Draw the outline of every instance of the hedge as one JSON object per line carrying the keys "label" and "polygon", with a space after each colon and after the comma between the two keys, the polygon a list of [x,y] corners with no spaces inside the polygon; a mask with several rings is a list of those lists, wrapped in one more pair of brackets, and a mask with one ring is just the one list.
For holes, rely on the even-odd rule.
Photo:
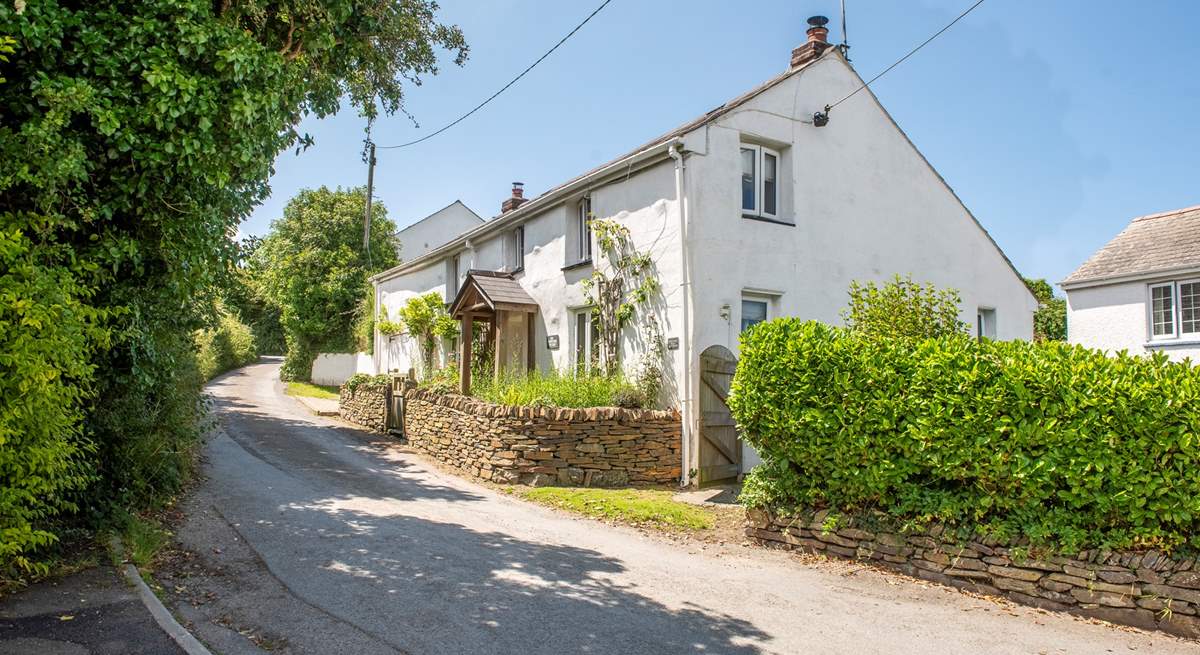
{"label": "hedge", "polygon": [[907,522],[940,522],[1001,537],[1027,536],[1031,543],[1069,552],[1094,547],[1200,548],[1200,369],[1167,361],[1163,356],[1112,355],[1059,343],[1000,342],[956,337],[925,340],[871,339],[818,323],[783,318],[755,326],[744,335],[729,404],[745,438],[767,462],[750,474],[742,498],[751,506],[821,507],[841,512],[876,511]]}
{"label": "hedge", "polygon": [[222,312],[219,317],[217,327],[198,331],[195,337],[197,348],[197,362],[202,379],[208,380],[220,374],[253,362],[257,359],[255,340],[251,328],[244,324],[228,313]]}

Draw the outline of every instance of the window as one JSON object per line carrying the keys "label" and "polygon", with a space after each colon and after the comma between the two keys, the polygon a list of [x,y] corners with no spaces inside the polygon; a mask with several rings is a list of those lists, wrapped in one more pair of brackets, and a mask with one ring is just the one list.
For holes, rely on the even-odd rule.
{"label": "window", "polygon": [[459,255],[453,255],[447,259],[446,268],[446,276],[447,300],[451,299],[456,296],[459,289],[459,269],[460,259]]}
{"label": "window", "polygon": [[577,228],[578,252],[578,262],[590,261],[592,257],[592,241],[591,224],[592,216],[591,201],[590,197],[585,197],[580,202],[578,207]]}
{"label": "window", "polygon": [[1174,283],[1167,283],[1150,287],[1151,305],[1151,331],[1152,337],[1168,337],[1175,336]]}
{"label": "window", "polygon": [[588,372],[599,360],[599,330],[592,311],[590,309],[580,311],[575,314],[574,323],[575,366],[577,372]]}
{"label": "window", "polygon": [[1179,294],[1180,334],[1195,334],[1200,333],[1200,281],[1192,281],[1190,282],[1182,282],[1178,284]]}
{"label": "window", "polygon": [[978,339],[996,339],[996,313],[994,309],[988,308],[978,308],[977,313],[976,331]]}
{"label": "window", "polygon": [[741,331],[745,331],[750,327],[756,324],[766,321],[768,317],[768,302],[764,300],[752,299],[743,298],[741,304]]}
{"label": "window", "polygon": [[1187,280],[1149,285],[1150,300],[1149,317],[1151,339],[1164,339],[1184,336],[1195,337],[1200,336],[1200,280]]}
{"label": "window", "polygon": [[519,226],[512,231],[509,238],[509,256],[508,267],[509,271],[514,272],[523,270],[524,266],[524,251],[525,247],[524,236],[524,226]]}
{"label": "window", "polygon": [[742,176],[741,181],[742,210],[744,216],[759,217],[774,219],[778,218],[779,192],[778,176],[780,158],[778,153],[765,147],[743,144],[740,151]]}

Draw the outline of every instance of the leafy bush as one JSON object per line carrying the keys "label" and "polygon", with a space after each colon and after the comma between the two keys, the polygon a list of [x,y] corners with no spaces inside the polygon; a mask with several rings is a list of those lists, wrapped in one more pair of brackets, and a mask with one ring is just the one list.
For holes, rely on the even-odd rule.
{"label": "leafy bush", "polygon": [[445,302],[439,292],[432,292],[410,298],[399,311],[399,322],[408,333],[419,340],[423,352],[425,370],[433,369],[436,338],[448,339],[458,335],[460,325],[448,314]]}
{"label": "leafy bush", "polygon": [[642,396],[633,385],[620,376],[608,376],[552,372],[504,373],[498,377],[486,376],[472,382],[472,395],[490,402],[507,405],[540,406],[580,408],[618,406],[618,399],[627,406],[643,407]]}
{"label": "leafy bush", "polygon": [[343,385],[347,391],[352,393],[360,386],[373,386],[386,385],[390,383],[391,376],[387,374],[372,375],[364,373],[357,373],[348,378]]}
{"label": "leafy bush", "polygon": [[206,381],[222,373],[254,362],[257,358],[255,342],[251,329],[227,312],[220,312],[217,327],[199,330],[195,336],[197,356],[197,364],[201,378]]}
{"label": "leafy bush", "polygon": [[1066,302],[1064,298],[1055,297],[1053,287],[1044,279],[1037,279],[1025,278],[1024,282],[1038,302],[1038,308],[1034,314],[1034,341],[1065,341],[1067,337],[1066,310]]}
{"label": "leafy bush", "polygon": [[956,337],[920,340],[866,338],[851,331],[792,319],[780,319],[756,326],[744,335],[729,405],[744,435],[768,463],[752,471],[743,499],[755,506],[826,507],[842,511],[879,510],[903,520],[937,520],[1002,536],[1027,535],[1033,542],[1072,551],[1083,547],[1200,546],[1200,368],[1123,354],[1109,358],[1098,352],[1059,343],[995,342]]}
{"label": "leafy bush", "polygon": [[941,289],[930,283],[920,284],[907,277],[896,276],[882,286],[870,281],[865,283],[853,281],[849,288],[850,302],[842,316],[848,329],[864,336],[926,338],[965,333],[967,327],[959,318],[960,296],[954,289]]}

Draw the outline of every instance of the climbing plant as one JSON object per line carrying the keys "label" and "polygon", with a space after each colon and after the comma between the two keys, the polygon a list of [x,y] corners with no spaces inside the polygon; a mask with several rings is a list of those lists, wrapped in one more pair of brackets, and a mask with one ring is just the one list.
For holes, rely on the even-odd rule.
{"label": "climbing plant", "polygon": [[591,276],[583,281],[585,297],[594,308],[593,314],[600,342],[600,365],[605,375],[616,374],[621,331],[635,316],[639,308],[645,307],[661,286],[654,272],[654,264],[649,254],[638,250],[633,243],[627,227],[612,219],[592,219],[590,224],[602,257],[608,264],[606,268],[597,267]]}
{"label": "climbing plant", "polygon": [[[424,359],[425,371],[431,371],[434,367],[434,353],[437,338],[452,338],[458,335],[458,326],[448,313],[441,294],[436,291],[409,299],[399,311],[399,318],[405,330],[420,342]],[[395,326],[389,321],[390,326]]]}

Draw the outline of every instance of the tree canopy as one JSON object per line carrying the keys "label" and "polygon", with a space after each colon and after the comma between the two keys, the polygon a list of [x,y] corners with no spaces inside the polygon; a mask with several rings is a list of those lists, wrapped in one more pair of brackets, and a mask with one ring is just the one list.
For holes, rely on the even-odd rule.
{"label": "tree canopy", "polygon": [[365,189],[333,190],[321,187],[302,191],[289,201],[282,217],[272,223],[270,232],[255,255],[266,295],[281,309],[281,320],[287,343],[287,357],[283,373],[289,379],[308,380],[314,355],[321,350],[339,352],[354,349],[354,325],[369,275],[395,265],[398,261],[394,225],[386,216],[386,209],[382,203],[373,203],[369,258],[362,248],[362,230],[365,205]]}
{"label": "tree canopy", "polygon": [[99,517],[112,505],[143,503],[181,484],[201,411],[191,334],[211,316],[217,289],[227,282],[236,252],[234,229],[267,194],[274,160],[281,152],[312,142],[295,129],[301,117],[331,115],[345,97],[364,114],[404,111],[404,88],[437,71],[440,50],[461,64],[468,54],[461,31],[436,20],[436,4],[427,0],[139,0],[108,3],[40,0],[0,3],[0,301],[0,539],[0,568],[34,568],[26,554],[55,540],[50,518],[77,508]]}
{"label": "tree canopy", "polygon": [[850,303],[842,315],[846,325],[851,331],[870,337],[883,337],[929,338],[966,333],[967,327],[959,318],[960,296],[956,290],[939,288],[931,283],[915,283],[910,276],[901,277],[897,275],[885,283],[852,281],[849,289]]}
{"label": "tree canopy", "polygon": [[1025,283],[1040,305],[1034,315],[1034,341],[1065,341],[1067,337],[1066,308],[1066,300],[1055,296],[1052,285],[1044,279],[1023,278]]}

